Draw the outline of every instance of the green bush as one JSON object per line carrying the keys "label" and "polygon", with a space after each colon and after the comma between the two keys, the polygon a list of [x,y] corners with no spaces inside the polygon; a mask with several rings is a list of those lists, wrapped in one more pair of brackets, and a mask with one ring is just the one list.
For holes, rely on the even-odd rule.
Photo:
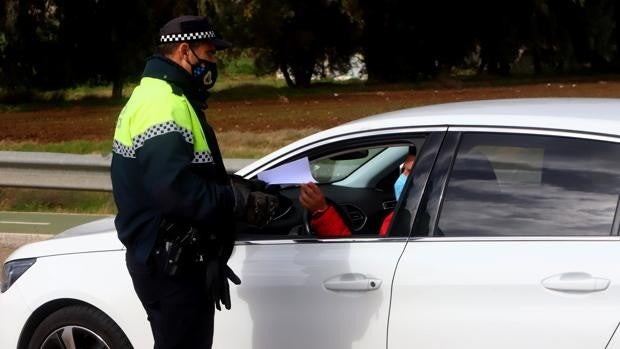
{"label": "green bush", "polygon": [[244,56],[227,61],[223,60],[222,64],[224,68],[224,74],[229,76],[248,75],[256,75],[256,69],[252,58]]}

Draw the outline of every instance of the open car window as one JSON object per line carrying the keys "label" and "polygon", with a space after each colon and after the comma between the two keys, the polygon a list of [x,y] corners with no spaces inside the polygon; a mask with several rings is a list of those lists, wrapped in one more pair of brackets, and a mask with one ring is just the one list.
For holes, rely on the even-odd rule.
{"label": "open car window", "polygon": [[[349,237],[379,237],[380,230],[387,216],[393,213],[397,203],[394,192],[394,183],[401,173],[400,166],[413,146],[421,149],[425,139],[425,134],[410,135],[394,135],[394,139],[362,139],[331,144],[300,155],[309,157],[310,162],[310,171],[318,186],[330,205],[334,207],[350,231]],[[286,214],[264,227],[248,227],[237,233],[240,240],[260,240],[312,238],[337,238],[329,232],[318,232],[306,210],[299,201],[300,185],[283,185],[278,194],[288,199],[292,208]],[[298,159],[299,155],[290,160]]]}

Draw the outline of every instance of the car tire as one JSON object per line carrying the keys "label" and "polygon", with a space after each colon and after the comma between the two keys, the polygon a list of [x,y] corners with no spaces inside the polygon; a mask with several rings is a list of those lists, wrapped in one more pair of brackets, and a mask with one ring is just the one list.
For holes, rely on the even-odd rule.
{"label": "car tire", "polygon": [[70,347],[87,349],[92,348],[126,349],[133,348],[128,339],[118,325],[109,317],[102,312],[92,307],[85,305],[72,305],[60,309],[47,316],[37,327],[34,332],[28,345],[28,349],[50,349]]}

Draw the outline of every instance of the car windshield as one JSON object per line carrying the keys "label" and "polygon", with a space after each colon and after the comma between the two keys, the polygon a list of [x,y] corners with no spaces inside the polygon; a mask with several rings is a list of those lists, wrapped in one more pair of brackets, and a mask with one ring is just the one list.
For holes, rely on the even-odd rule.
{"label": "car windshield", "polygon": [[361,167],[370,160],[386,149],[385,147],[380,147],[361,150],[352,150],[336,155],[331,155],[327,157],[316,159],[310,162],[311,173],[315,180],[320,183],[330,183],[339,181],[345,178]]}

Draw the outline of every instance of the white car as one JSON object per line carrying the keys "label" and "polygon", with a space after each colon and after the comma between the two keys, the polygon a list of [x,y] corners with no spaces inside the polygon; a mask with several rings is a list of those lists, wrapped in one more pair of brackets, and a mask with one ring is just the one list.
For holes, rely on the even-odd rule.
{"label": "white car", "polygon": [[[230,265],[242,279],[241,286],[231,286],[232,310],[216,312],[214,348],[298,349],[335,348],[529,348],[620,348],[620,236],[620,99],[521,99],[457,103],[409,109],[367,118],[321,132],[284,147],[237,172],[250,179],[264,170],[308,156],[312,173],[329,199],[343,212],[354,234],[346,238],[318,238],[311,230],[297,199],[299,187],[291,186],[281,189],[295,204],[291,212],[262,230],[240,231]],[[0,304],[0,348],[149,348],[153,343],[146,315],[135,294],[125,266],[123,245],[117,240],[112,218],[71,229],[51,240],[27,245],[14,252],[5,263]],[[416,162],[399,202],[394,201],[393,183],[399,174],[399,166],[412,144],[419,150]],[[376,234],[384,217],[395,209],[395,215],[386,238]]]}

